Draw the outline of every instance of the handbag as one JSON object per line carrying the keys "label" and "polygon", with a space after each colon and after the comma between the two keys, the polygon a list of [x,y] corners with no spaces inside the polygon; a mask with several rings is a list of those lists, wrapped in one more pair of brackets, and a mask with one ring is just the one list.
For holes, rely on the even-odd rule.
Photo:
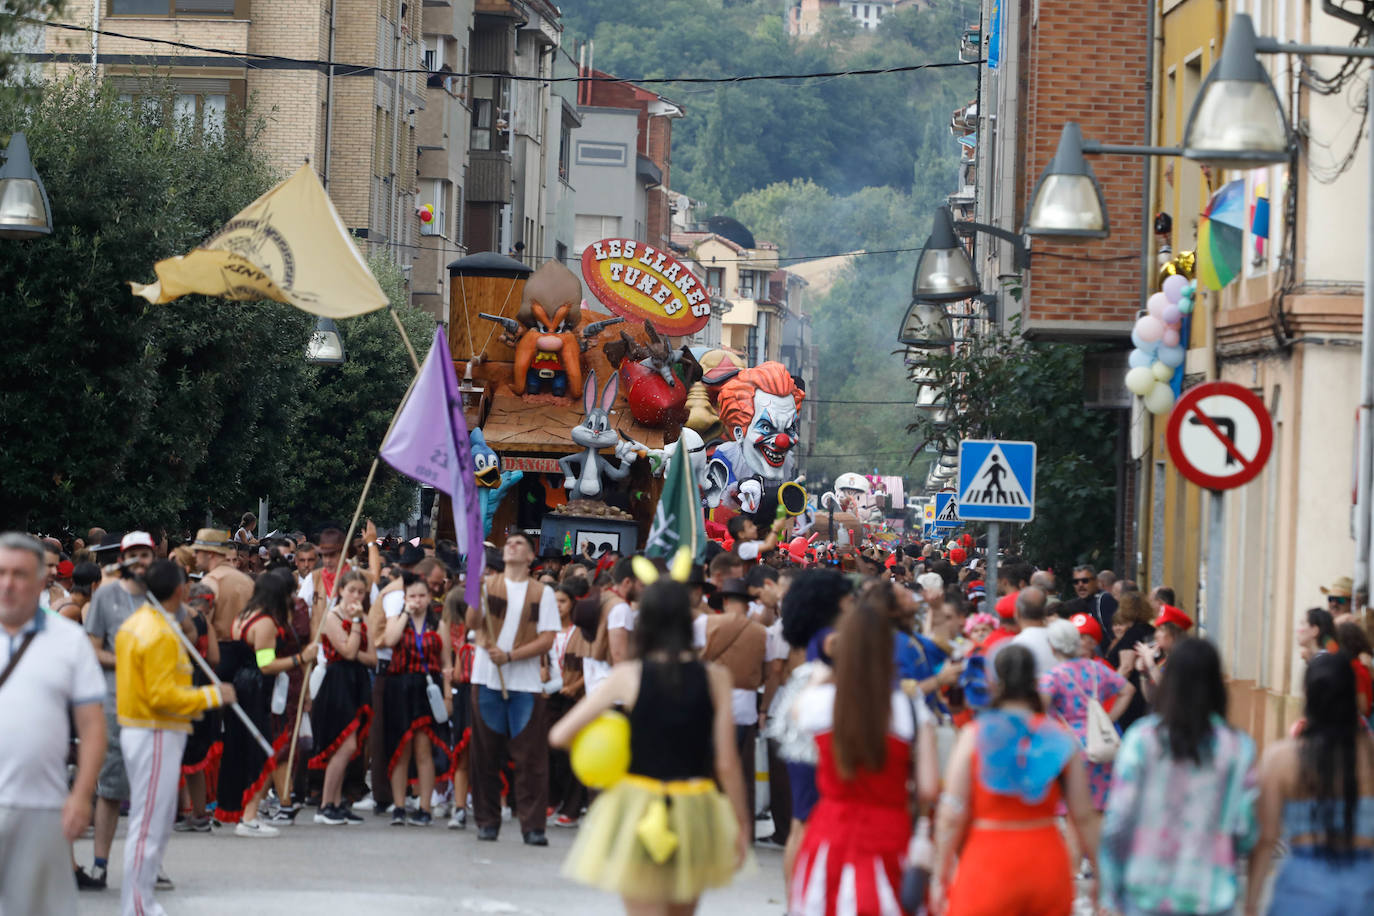
{"label": "handbag", "polygon": [[445,724],[448,719],[448,713],[445,705],[440,687],[431,681],[426,684],[426,694],[433,720],[437,724]]}
{"label": "handbag", "polygon": [[[1097,698],[1098,688],[1100,684],[1100,673],[1096,672],[1097,676],[1093,694],[1085,693],[1087,713],[1085,723],[1085,755],[1090,762],[1100,764],[1110,763],[1119,751],[1121,739],[1114,723]],[[1095,668],[1096,662],[1090,662]]]}
{"label": "handbag", "polygon": [[[915,914],[923,913],[929,879],[934,863],[934,850],[930,838],[930,820],[923,816],[917,819],[908,847],[907,856],[903,864],[899,892],[900,902],[903,912]],[[919,720],[914,700],[908,696],[913,719],[912,754],[916,754],[916,746],[919,739]]]}
{"label": "handbag", "polygon": [[8,679],[20,660],[36,637],[38,631],[34,630],[29,632],[19,647],[11,656],[3,672],[0,672],[0,686],[2,686]]}

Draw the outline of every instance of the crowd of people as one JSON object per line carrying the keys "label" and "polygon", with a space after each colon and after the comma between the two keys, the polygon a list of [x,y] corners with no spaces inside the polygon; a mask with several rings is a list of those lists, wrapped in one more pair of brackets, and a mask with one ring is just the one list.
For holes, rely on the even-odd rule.
{"label": "crowd of people", "polygon": [[[801,566],[774,538],[738,525],[703,563],[676,570],[642,557],[539,555],[533,539],[517,531],[487,550],[482,604],[468,607],[453,543],[382,539],[370,523],[351,543],[339,528],[256,539],[248,516],[236,532],[205,528],[175,544],[164,533],[91,531],[81,540],[0,535],[0,734],[35,736],[0,746],[0,910],[17,913],[72,913],[76,890],[107,888],[115,826],[128,807],[121,890],[125,912],[157,912],[154,893],[174,886],[159,866],[171,833],[221,832],[267,841],[304,819],[344,830],[370,812],[397,827],[474,827],[477,841],[496,842],[508,818],[527,846],[546,847],[549,825],[578,831],[563,874],[622,896],[628,913],[692,913],[703,890],[725,885],[756,848],[778,848],[790,915],[1069,914],[1082,892],[1111,914],[1256,912],[1268,893],[1271,913],[1374,913],[1374,754],[1370,641],[1350,606],[1348,579],[1305,615],[1294,640],[1306,664],[1304,716],[1258,759],[1252,738],[1229,723],[1221,658],[1166,586],[1149,591],[1088,566],[1073,568],[1065,595],[1055,573],[1003,555],[993,582],[972,544],[914,544],[849,552],[837,565]],[[629,718],[629,773],[606,788],[583,785],[568,750],[582,731],[612,709]],[[94,861],[77,864],[69,844],[89,830]]]}

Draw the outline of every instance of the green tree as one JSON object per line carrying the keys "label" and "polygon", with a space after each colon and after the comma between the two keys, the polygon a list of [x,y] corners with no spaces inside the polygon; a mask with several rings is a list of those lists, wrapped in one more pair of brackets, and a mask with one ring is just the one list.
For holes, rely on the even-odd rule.
{"label": "green tree", "polygon": [[304,342],[309,322],[291,308],[186,297],[171,305],[152,305],[132,295],[126,281],[151,279],[154,262],[189,250],[270,185],[273,175],[251,144],[256,130],[251,123],[222,131],[196,130],[171,118],[172,104],[135,106],[120,101],[111,86],[75,77],[43,86],[41,92],[0,97],[0,123],[24,130],[52,202],[54,233],[44,239],[0,244],[0,302],[11,334],[12,350],[0,369],[0,427],[6,496],[0,511],[5,526],[52,530],[83,524],[173,526],[210,506],[239,501],[241,492],[274,474],[296,371],[281,341]]}
{"label": "green tree", "polygon": [[1035,521],[1010,531],[1016,550],[1034,562],[1061,570],[1086,559],[1101,563],[1113,556],[1116,426],[1111,414],[1083,407],[1083,358],[1088,349],[1082,345],[1032,343],[1015,334],[988,332],[958,344],[952,351],[931,351],[923,364],[934,376],[944,414],[921,408],[909,427],[920,449],[950,448],[963,438],[983,438],[1034,441],[1037,446]]}
{"label": "green tree", "polygon": [[41,25],[34,24],[36,20],[41,20],[60,13],[64,5],[64,0],[6,0],[0,8],[0,85],[8,81],[17,62],[16,50],[19,36],[26,31],[37,30],[33,33],[41,36]]}
{"label": "green tree", "polygon": [[[370,466],[415,371],[388,311],[381,310],[338,322],[348,361],[341,366],[312,366],[305,368],[299,391],[299,421],[288,442],[285,465],[288,470],[273,487],[273,516],[284,524],[310,531],[325,521],[349,523]],[[370,256],[368,264],[400,316],[420,360],[424,359],[436,323],[428,313],[408,306],[403,272],[387,254]],[[381,463],[363,511],[380,525],[395,524],[411,516],[417,493],[416,483]]]}

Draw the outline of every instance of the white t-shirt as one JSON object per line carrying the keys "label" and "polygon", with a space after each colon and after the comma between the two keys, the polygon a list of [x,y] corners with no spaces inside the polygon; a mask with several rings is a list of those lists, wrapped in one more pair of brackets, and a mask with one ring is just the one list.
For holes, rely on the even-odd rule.
{"label": "white t-shirt", "polygon": [[548,654],[550,680],[561,680],[565,655],[572,635],[576,629],[575,625],[571,625],[567,630],[559,632],[555,637],[553,645]]}
{"label": "white t-shirt", "polygon": [[[384,614],[384,620],[388,621],[404,613],[405,603],[404,590],[396,589],[382,596],[382,607]],[[379,643],[382,634],[369,634],[369,638],[374,645],[378,645],[376,652],[379,661],[388,660],[392,657],[393,649],[380,647]]]}
{"label": "white t-shirt", "polygon": [[584,690],[587,695],[592,694],[609,675],[612,665],[607,661],[601,661],[587,657],[583,661]]}
{"label": "white t-shirt", "polygon": [[[541,694],[540,660],[538,655],[507,663],[498,670],[484,649],[475,647],[471,683],[482,685],[494,690],[501,690],[503,675],[506,690]],[[498,648],[508,653],[512,650],[523,613],[530,580],[515,582],[505,578],[508,608],[496,641]],[[540,633],[561,631],[560,621],[553,589],[545,586],[540,602],[536,632]]]}
{"label": "white t-shirt", "polygon": [[1029,650],[1035,659],[1037,677],[1049,671],[1058,663],[1058,659],[1055,655],[1049,643],[1047,627],[1027,627],[1010,640],[1011,644],[1022,646]]}
{"label": "white t-shirt", "polygon": [[[794,715],[800,730],[813,734],[829,731],[833,728],[836,687],[833,683],[825,683],[806,688],[798,697],[794,706]],[[935,721],[918,687],[915,696],[910,697],[900,689],[892,690],[888,733],[904,742],[913,740],[915,732],[912,715],[915,709],[915,723],[920,726],[933,725]]]}
{"label": "white t-shirt", "polygon": [[788,659],[790,652],[790,647],[784,638],[782,632],[782,622],[780,618],[767,628],[767,636],[765,662],[770,662]]}
{"label": "white t-shirt", "polygon": [[608,630],[615,629],[624,629],[630,632],[634,631],[638,613],[628,602],[621,602],[612,607],[608,615]]}
{"label": "white t-shirt", "polygon": [[0,671],[4,668],[32,629],[37,635],[0,691],[0,751],[0,807],[60,810],[68,794],[66,762],[70,737],[68,710],[75,706],[103,702],[107,696],[105,678],[90,641],[80,624],[40,610],[20,634],[13,636],[0,628]]}
{"label": "white t-shirt", "polygon": [[704,613],[697,616],[693,619],[693,646],[698,650],[704,650],[707,638],[707,622],[709,618],[709,613]]}
{"label": "white t-shirt", "polygon": [[735,551],[740,558],[746,562],[755,561],[759,556],[763,548],[764,541],[758,540],[738,542],[735,546]]}

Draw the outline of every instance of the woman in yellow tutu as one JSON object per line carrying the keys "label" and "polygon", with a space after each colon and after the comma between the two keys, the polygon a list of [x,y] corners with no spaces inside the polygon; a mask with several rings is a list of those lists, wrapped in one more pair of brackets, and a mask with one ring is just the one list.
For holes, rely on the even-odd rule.
{"label": "woman in yellow tutu", "polygon": [[[727,885],[748,854],[744,793],[731,710],[732,676],[721,666],[701,662],[694,651],[689,595],[684,585],[664,578],[644,590],[634,634],[638,644],[636,660],[620,663],[599,687],[564,716],[550,732],[550,744],[567,748],[581,730],[617,705],[629,716],[629,772],[599,795],[589,811],[562,871],[567,878],[620,894],[630,916],[691,916],[704,889]],[[713,777],[724,787],[729,799],[718,790]]]}

